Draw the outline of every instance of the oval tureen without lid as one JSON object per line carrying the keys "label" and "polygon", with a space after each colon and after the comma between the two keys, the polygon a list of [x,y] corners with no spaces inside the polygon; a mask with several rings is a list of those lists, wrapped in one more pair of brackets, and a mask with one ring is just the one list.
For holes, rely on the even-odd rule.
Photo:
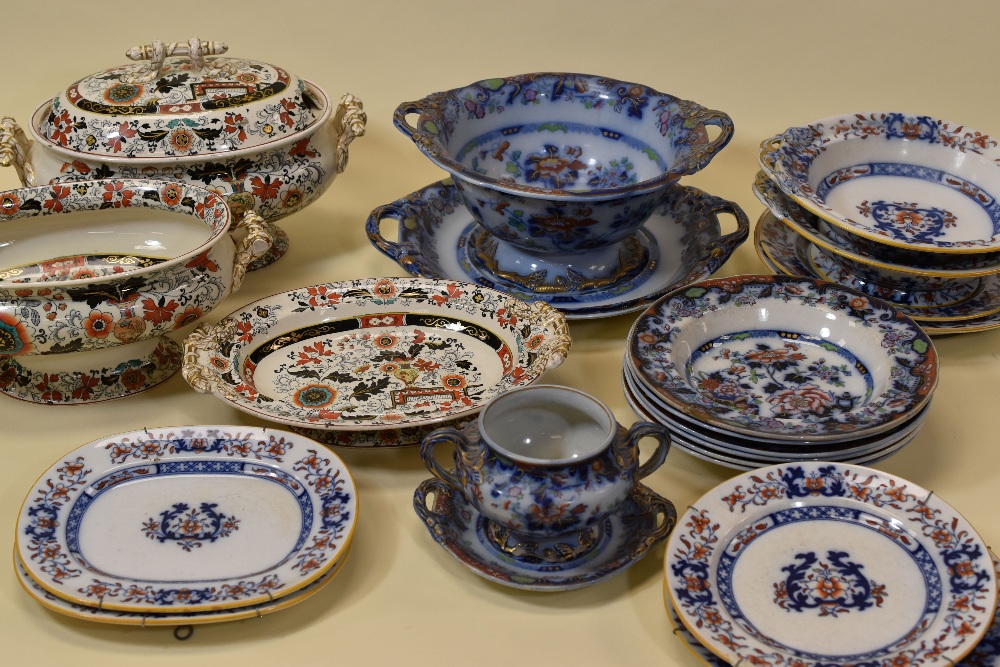
{"label": "oval tureen without lid", "polygon": [[122,65],[82,78],[39,107],[32,119],[31,132],[42,144],[57,150],[106,160],[177,158],[252,151],[295,136],[323,119],[313,113],[320,108],[324,117],[331,111],[323,91],[277,66],[249,59],[218,57],[228,49],[224,44],[193,39],[188,42],[135,47],[127,52],[130,59],[151,61]]}

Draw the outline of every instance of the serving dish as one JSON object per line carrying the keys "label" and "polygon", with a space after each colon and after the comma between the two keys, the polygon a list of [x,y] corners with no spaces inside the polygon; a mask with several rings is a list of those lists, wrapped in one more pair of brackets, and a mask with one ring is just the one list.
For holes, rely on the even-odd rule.
{"label": "serving dish", "polygon": [[51,594],[33,580],[23,565],[15,557],[15,567],[21,587],[34,599],[50,611],[80,620],[102,623],[145,627],[182,626],[234,621],[262,617],[298,604],[310,598],[327,586],[342,569],[350,550],[350,544],[343,551],[330,570],[310,584],[285,596],[248,606],[196,612],[133,612],[86,606],[74,603]]}
{"label": "serving dish", "polygon": [[1000,250],[1000,169],[995,160],[1000,157],[997,139],[967,126],[929,116],[889,112],[867,112],[823,118],[801,127],[794,127],[761,143],[760,165],[771,179],[801,206],[850,233],[890,246],[941,254],[990,252]]}
{"label": "serving dish", "polygon": [[33,581],[50,593],[72,604],[138,613],[204,612],[271,602],[310,585],[332,569],[351,540],[356,523],[358,499],[352,476],[339,458],[312,441],[292,433],[247,427],[195,426],[133,431],[97,440],[72,451],[48,469],[33,486],[18,514],[14,551]]}
{"label": "serving dish", "polygon": [[299,210],[318,198],[346,167],[350,142],[364,134],[366,119],[360,100],[348,93],[335,108],[323,89],[274,65],[243,58],[222,57],[228,46],[192,38],[186,42],[153,44],[131,48],[126,55],[134,61],[149,61],[115,67],[82,78],[37,107],[27,127],[31,140],[12,118],[0,120],[0,164],[14,166],[25,186],[99,178],[143,178],[169,180],[209,187],[222,194],[238,218],[251,209],[270,223]]}
{"label": "serving dish", "polygon": [[672,503],[641,484],[637,484],[628,501],[616,512],[606,517],[602,524],[580,535],[578,540],[570,543],[564,538],[542,539],[530,541],[485,519],[460,491],[437,477],[425,480],[414,492],[414,508],[435,541],[473,573],[505,586],[533,591],[563,591],[595,584],[623,571],[646,556],[652,548],[669,534],[675,524],[676,512]]}
{"label": "serving dish", "polygon": [[509,389],[534,382],[545,370],[560,365],[569,350],[570,340],[564,315],[544,303],[529,304],[491,289],[454,281],[439,281],[416,278],[378,278],[304,287],[267,297],[238,309],[212,327],[198,327],[185,341],[184,377],[197,391],[212,393],[230,406],[268,420],[314,431],[374,431],[436,424],[474,416],[487,400]]}
{"label": "serving dish", "polygon": [[917,325],[888,304],[840,286],[801,276],[739,276],[700,282],[668,294],[647,309],[634,323],[627,338],[627,362],[637,379],[661,401],[698,420],[746,435],[766,434],[771,440],[842,440],[848,432],[871,435],[889,430],[912,417],[929,401],[937,381],[937,356],[931,341]]}
{"label": "serving dish", "polygon": [[683,623],[702,645],[731,664],[767,663],[777,667],[872,664],[954,664],[974,648],[991,624],[997,597],[997,578],[988,550],[971,525],[940,497],[906,480],[863,466],[817,462],[771,466],[736,476],[713,489],[687,509],[667,544],[665,562],[667,594]]}
{"label": "serving dish", "polygon": [[92,402],[132,395],[160,383],[180,368],[180,348],[168,335],[200,319],[240,286],[249,266],[266,252],[273,239],[262,220],[252,211],[235,221],[223,198],[202,187],[165,181],[109,179],[0,191],[0,367],[0,392],[36,403],[59,404]]}
{"label": "serving dish", "polygon": [[809,276],[838,283],[889,302],[901,312],[922,324],[978,318],[995,313],[1000,309],[1000,275],[994,274],[953,282],[945,286],[935,284],[933,289],[894,289],[858,276],[844,265],[832,261],[830,256],[765,211],[754,230],[754,245],[777,266],[780,273]]}
{"label": "serving dish", "polygon": [[755,194],[774,216],[797,233],[824,250],[861,264],[901,273],[952,278],[968,278],[992,274],[1000,272],[1000,256],[997,252],[941,255],[880,244],[852,234],[827,222],[803,208],[779,189],[776,183],[762,171],[756,175],[753,187]]}
{"label": "serving dish", "polygon": [[[471,241],[480,255],[488,256],[500,272],[515,272],[526,262],[547,261],[549,269],[539,280],[548,290],[573,292],[600,289],[626,280],[645,263],[643,250],[634,237],[656,206],[661,190],[681,177],[704,168],[731,139],[734,125],[727,115],[635,83],[578,73],[544,72],[484,80],[398,105],[393,122],[437,165],[450,173],[471,215],[487,232]],[[719,134],[710,141],[706,126],[718,126]],[[408,122],[409,115],[418,115],[414,126]]]}
{"label": "serving dish", "polygon": [[[657,206],[636,236],[648,254],[643,268],[628,280],[599,289],[575,293],[549,290],[537,279],[536,272],[546,270],[544,263],[536,262],[517,273],[496,274],[474,251],[470,239],[481,231],[463,206],[460,194],[452,181],[445,179],[373,211],[365,225],[371,244],[412,275],[437,279],[457,279],[490,287],[527,301],[544,301],[562,311],[568,319],[588,319],[615,315],[639,309],[672,289],[706,278],[719,269],[749,236],[749,223],[743,211],[735,204],[687,186],[673,185],[665,190]],[[719,213],[730,213],[738,223],[735,231],[723,235],[718,218]],[[394,241],[383,235],[382,225],[396,222]]]}

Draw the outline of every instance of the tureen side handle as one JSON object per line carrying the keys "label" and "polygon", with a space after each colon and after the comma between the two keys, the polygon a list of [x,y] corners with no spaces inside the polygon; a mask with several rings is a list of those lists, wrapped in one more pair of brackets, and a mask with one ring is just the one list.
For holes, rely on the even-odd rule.
{"label": "tureen side handle", "polygon": [[238,334],[235,321],[227,318],[214,327],[204,323],[199,324],[185,339],[183,343],[182,376],[195,390],[201,393],[211,393],[216,389],[217,384],[212,377],[213,373],[201,360],[202,353],[208,353],[237,338]]}
{"label": "tureen side handle", "polygon": [[273,228],[265,219],[252,210],[247,212],[234,228],[245,232],[245,236],[237,243],[234,261],[234,270],[230,292],[235,292],[240,286],[251,264],[265,255],[273,245],[274,241]]}
{"label": "tureen side handle", "polygon": [[569,331],[568,322],[564,314],[551,305],[541,301],[531,303],[530,308],[532,312],[531,319],[550,331],[546,343],[546,350],[547,358],[542,359],[546,371],[554,369],[563,363],[568,355],[572,341]]}
{"label": "tureen side handle", "polygon": [[336,170],[338,174],[345,170],[348,160],[348,148],[351,142],[356,138],[364,135],[367,121],[367,115],[363,110],[363,105],[360,99],[349,93],[343,96],[332,121],[335,125],[338,137],[337,144],[337,163]]}
{"label": "tureen side handle", "polygon": [[13,166],[22,185],[27,186],[35,185],[35,178],[33,169],[27,159],[31,141],[12,117],[3,117],[0,121],[0,167],[6,167]]}

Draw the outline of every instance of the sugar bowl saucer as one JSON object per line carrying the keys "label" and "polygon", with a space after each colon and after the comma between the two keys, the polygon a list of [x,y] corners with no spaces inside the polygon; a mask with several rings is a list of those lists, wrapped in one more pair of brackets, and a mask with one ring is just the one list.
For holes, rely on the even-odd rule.
{"label": "sugar bowl saucer", "polygon": [[654,545],[667,537],[676,522],[676,511],[672,503],[639,483],[621,511],[610,515],[602,523],[582,532],[572,534],[572,540],[564,537],[529,543],[483,517],[458,489],[436,477],[424,481],[414,492],[414,508],[435,540],[453,556],[478,575],[504,585],[525,590],[546,591],[570,590],[596,583],[624,570],[645,556]]}

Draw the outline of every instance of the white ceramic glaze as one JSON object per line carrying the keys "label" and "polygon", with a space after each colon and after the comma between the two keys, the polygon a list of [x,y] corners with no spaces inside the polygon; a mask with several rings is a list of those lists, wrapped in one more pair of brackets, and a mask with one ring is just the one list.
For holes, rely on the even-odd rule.
{"label": "white ceramic glaze", "polygon": [[267,252],[273,239],[263,221],[252,212],[235,221],[222,197],[204,188],[172,182],[112,179],[0,191],[0,380],[0,391],[24,400],[50,404],[91,402],[127,396],[157,384],[180,367],[179,348],[167,335],[194,323],[240,286],[249,265]]}
{"label": "white ceramic glaze", "polygon": [[971,651],[990,626],[997,599],[997,581],[990,553],[971,525],[943,500],[912,482],[863,466],[818,462],[769,466],[731,478],[695,501],[679,520],[665,550],[666,591],[681,620],[701,644],[732,664],[763,662],[777,667],[857,664],[867,662],[934,664],[954,663]]}
{"label": "white ceramic glaze", "polygon": [[529,304],[490,289],[465,283],[411,278],[380,278],[310,286],[267,297],[235,311],[214,326],[199,328],[185,340],[184,376],[197,390],[212,393],[239,410],[298,428],[331,431],[376,431],[433,425],[475,415],[489,399],[509,389],[533,383],[545,370],[561,364],[571,343],[563,315],[543,303]]}
{"label": "white ceramic glaze", "polygon": [[352,538],[357,516],[357,492],[349,472],[340,459],[314,441],[292,433],[245,427],[219,426],[183,426],[129,432],[94,441],[67,454],[32,485],[18,516],[15,552],[33,580],[46,591],[73,604],[120,611],[167,613],[217,610],[257,604],[279,598],[310,585],[331,570]]}
{"label": "white ceramic glaze", "polygon": [[664,402],[692,417],[746,435],[764,434],[772,440],[839,441],[850,433],[871,435],[892,429],[916,414],[930,399],[937,381],[937,357],[932,343],[916,324],[888,304],[837,285],[808,278],[763,275],[734,277],[700,282],[667,295],[639,316],[628,336],[627,362],[637,379]]}
{"label": "white ceramic glaze", "polygon": [[1000,250],[1000,168],[995,161],[1000,154],[997,139],[964,125],[927,116],[892,112],[868,112],[823,118],[801,127],[793,127],[761,144],[760,166],[779,187],[799,204],[829,222],[859,236],[887,245],[936,253],[979,253]]}

